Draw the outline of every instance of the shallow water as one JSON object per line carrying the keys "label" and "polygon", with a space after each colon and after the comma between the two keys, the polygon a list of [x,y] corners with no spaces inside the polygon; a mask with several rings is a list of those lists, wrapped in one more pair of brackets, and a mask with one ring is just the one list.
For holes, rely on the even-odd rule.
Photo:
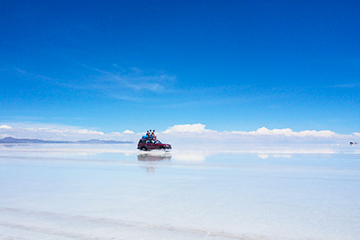
{"label": "shallow water", "polygon": [[360,239],[360,148],[345,146],[329,146],[245,147],[216,150],[208,147],[202,150],[177,147],[172,152],[139,152],[134,145],[74,145],[44,144],[40,145],[0,145],[0,239],[204,239]]}

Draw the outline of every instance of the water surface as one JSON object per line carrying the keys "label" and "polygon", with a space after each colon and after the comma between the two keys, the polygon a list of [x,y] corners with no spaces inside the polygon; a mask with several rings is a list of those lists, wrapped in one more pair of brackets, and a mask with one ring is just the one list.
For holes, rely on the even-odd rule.
{"label": "water surface", "polygon": [[41,145],[0,145],[0,239],[191,239],[360,239],[360,153],[358,148],[346,146],[329,146],[245,147],[228,150],[207,148],[202,149],[176,148],[170,152],[139,152],[134,145],[76,145],[45,144]]}

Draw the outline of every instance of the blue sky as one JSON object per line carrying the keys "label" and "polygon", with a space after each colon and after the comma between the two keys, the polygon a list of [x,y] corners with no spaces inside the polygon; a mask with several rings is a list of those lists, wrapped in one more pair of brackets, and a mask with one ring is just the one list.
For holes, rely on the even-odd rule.
{"label": "blue sky", "polygon": [[0,124],[8,126],[49,125],[70,126],[108,133],[121,132],[128,129],[137,133],[152,129],[163,131],[176,125],[199,124],[206,125],[206,129],[220,131],[255,131],[260,128],[275,129],[289,128],[297,132],[308,130],[328,130],[341,134],[350,134],[360,131],[360,1],[354,1],[193,1],[6,1],[0,2],[0,100]]}

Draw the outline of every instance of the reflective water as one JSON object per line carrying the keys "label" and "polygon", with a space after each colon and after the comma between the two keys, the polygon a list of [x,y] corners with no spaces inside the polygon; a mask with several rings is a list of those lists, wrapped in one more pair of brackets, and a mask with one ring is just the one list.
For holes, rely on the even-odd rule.
{"label": "reflective water", "polygon": [[214,149],[208,147],[201,150],[177,147],[171,152],[154,151],[150,152],[138,152],[135,145],[0,145],[0,239],[272,239],[360,239],[360,148],[346,146],[317,146],[257,147],[251,146]]}

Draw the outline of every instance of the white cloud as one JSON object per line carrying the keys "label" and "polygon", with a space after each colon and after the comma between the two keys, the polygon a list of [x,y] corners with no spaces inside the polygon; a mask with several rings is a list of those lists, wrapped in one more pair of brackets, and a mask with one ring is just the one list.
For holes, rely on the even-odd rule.
{"label": "white cloud", "polygon": [[[94,90],[107,95],[108,97],[138,102],[144,100],[138,92],[149,92],[156,94],[167,92],[172,88],[173,84],[176,80],[176,76],[168,74],[162,71],[144,71],[138,68],[133,68],[125,69],[113,64],[115,71],[108,71],[90,67],[84,65],[82,66],[90,70],[88,74],[74,79],[59,79],[32,73],[18,68],[13,69],[14,72],[29,79],[41,80],[46,82],[64,87],[82,90]],[[150,95],[146,95],[147,99],[151,97]]]}
{"label": "white cloud", "polygon": [[67,126],[44,124],[32,124],[26,123],[22,124],[16,123],[15,126],[3,125],[0,126],[0,132],[2,137],[9,136],[19,138],[33,138],[49,140],[85,140],[93,138],[103,138],[107,135],[103,132],[94,130],[84,129],[72,126]]}
{"label": "white cloud", "polygon": [[191,124],[177,125],[173,125],[175,126],[168,128],[166,131],[162,132],[168,134],[175,133],[205,133],[214,132],[214,131],[206,129],[205,128],[206,126],[202,124],[198,123],[199,124]]}
{"label": "white cloud", "polygon": [[113,66],[118,69],[121,69],[121,71],[108,71],[87,67],[90,69],[99,73],[99,75],[93,78],[91,82],[79,85],[73,83],[69,83],[69,86],[72,86],[76,88],[93,88],[111,93],[112,96],[117,96],[118,95],[122,96],[123,90],[127,90],[140,91],[144,91],[142,90],[150,91],[155,93],[159,93],[169,89],[172,83],[176,80],[176,76],[169,75],[161,71],[143,71],[140,69],[135,67],[127,70],[119,67],[115,63]]}
{"label": "white cloud", "polygon": [[50,133],[63,134],[70,134],[89,135],[104,135],[104,133],[100,131],[89,130],[85,129],[61,129],[43,128],[24,128],[24,130],[36,132]]}
{"label": "white cloud", "polygon": [[258,157],[262,159],[266,159],[270,156],[267,154],[259,154]]}
{"label": "white cloud", "polygon": [[289,128],[280,129],[276,129],[270,130],[265,127],[261,127],[263,128],[260,128],[255,131],[243,132],[245,131],[234,131],[230,133],[242,135],[265,136],[274,136],[295,137],[322,137],[326,138],[333,137],[339,135],[334,132],[327,130],[318,131],[314,130],[308,130],[297,132],[295,132]]}
{"label": "white cloud", "polygon": [[348,83],[346,84],[341,84],[333,86],[335,88],[353,88],[360,87],[360,83]]}
{"label": "white cloud", "polygon": [[104,133],[100,131],[96,131],[84,129],[80,129],[80,130],[74,132],[76,133],[83,134],[98,135],[104,135]]}
{"label": "white cloud", "polygon": [[132,131],[130,130],[126,130],[122,132],[125,134],[136,134]]}

